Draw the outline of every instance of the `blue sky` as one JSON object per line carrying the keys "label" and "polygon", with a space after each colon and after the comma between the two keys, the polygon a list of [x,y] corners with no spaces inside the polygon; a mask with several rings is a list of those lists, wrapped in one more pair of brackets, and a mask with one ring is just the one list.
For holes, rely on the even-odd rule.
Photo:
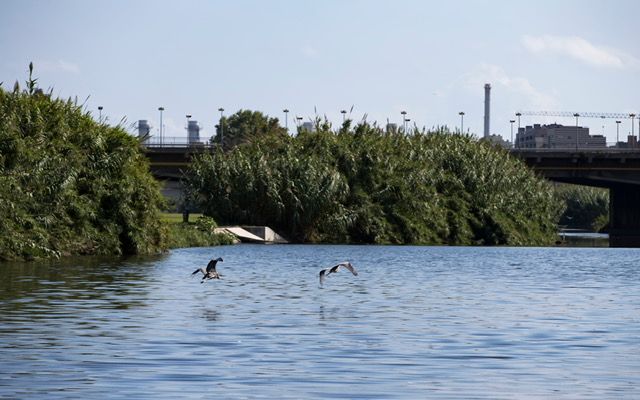
{"label": "blue sky", "polygon": [[[366,114],[369,121],[400,123],[403,109],[417,126],[460,125],[459,111],[465,111],[464,127],[477,135],[483,134],[483,83],[492,83],[491,132],[510,138],[510,120],[516,110],[640,112],[640,1],[532,1],[315,0],[156,1],[4,0],[0,2],[0,78],[6,88],[27,78],[28,63],[33,60],[40,85],[63,97],[76,97],[96,116],[98,105],[113,124],[126,117],[129,123],[148,118],[157,132],[160,105],[164,107],[165,136],[185,136],[186,113],[201,123],[203,136],[210,136],[219,116],[218,107],[225,107],[225,115],[241,109],[259,110],[284,121],[283,108],[288,108],[290,127],[295,114],[309,120],[315,111],[336,123],[341,122],[340,110],[353,108],[353,119],[359,120]],[[616,139],[614,120],[583,119],[593,133],[605,133],[610,142]],[[522,125],[538,122],[575,123],[572,119],[523,117]],[[628,119],[621,126],[621,136],[631,129]]]}

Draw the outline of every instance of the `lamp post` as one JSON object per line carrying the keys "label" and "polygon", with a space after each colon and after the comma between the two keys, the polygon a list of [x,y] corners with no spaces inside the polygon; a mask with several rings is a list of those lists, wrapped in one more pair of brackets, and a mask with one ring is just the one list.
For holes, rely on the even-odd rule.
{"label": "lamp post", "polygon": [[579,147],[578,140],[578,123],[579,113],[574,113],[573,115],[576,119],[576,152],[578,149],[578,145]]}
{"label": "lamp post", "polygon": [[630,112],[629,116],[631,119],[631,128],[632,126],[631,134],[632,138],[635,138],[634,127],[634,119],[636,115],[637,114],[631,113]]}
{"label": "lamp post", "polygon": [[405,134],[407,130],[407,123],[411,121],[411,119],[407,118],[404,119],[405,129]]}
{"label": "lamp post", "polygon": [[219,122],[220,128],[220,145],[222,150],[224,150],[223,142],[224,138],[224,134],[223,117],[224,108],[220,107],[218,110],[220,113],[220,124]]}
{"label": "lamp post", "polygon": [[303,118],[304,117],[298,116],[296,116],[296,123],[298,131],[299,131],[301,126],[301,122]]}
{"label": "lamp post", "polygon": [[162,107],[158,107],[158,109],[160,113],[160,125],[159,130],[160,142],[160,146],[162,146],[163,142],[163,123],[162,119],[164,108],[164,107],[160,106]]}
{"label": "lamp post", "polygon": [[289,133],[288,128],[288,117],[289,109],[286,108],[282,110],[285,114],[285,128],[287,132],[287,134]]}
{"label": "lamp post", "polygon": [[346,115],[347,111],[345,110],[341,110],[340,112],[343,116],[343,124],[345,123],[346,119]]}
{"label": "lamp post", "polygon": [[508,121],[510,122],[511,128],[511,144],[514,148],[515,146],[513,140],[513,124],[517,121],[513,120]]}
{"label": "lamp post", "polygon": [[620,146],[619,145],[619,125],[621,122],[620,120],[616,120],[616,147]]}
{"label": "lamp post", "polygon": [[99,123],[103,122],[102,121],[102,114],[103,106],[98,106],[99,114]]}
{"label": "lamp post", "polygon": [[463,121],[465,113],[462,111],[460,112],[459,113],[459,114],[461,118],[461,123],[460,132],[463,133],[464,129]]}
{"label": "lamp post", "polygon": [[401,114],[403,119],[403,132],[406,132],[406,128],[405,124],[406,120],[406,116],[407,112],[403,110],[402,112],[401,110]]}
{"label": "lamp post", "polygon": [[187,143],[190,144],[191,144],[191,141],[189,129],[189,125],[190,119],[192,116],[191,114],[186,114],[185,116],[187,121],[187,125],[186,129],[187,133]]}
{"label": "lamp post", "polygon": [[[517,118],[518,124],[517,138],[520,133],[521,124],[520,122],[520,118],[522,114],[520,112],[518,112],[516,113],[515,114]],[[520,146],[520,142],[522,139],[522,137],[520,135],[518,142],[518,149]]]}

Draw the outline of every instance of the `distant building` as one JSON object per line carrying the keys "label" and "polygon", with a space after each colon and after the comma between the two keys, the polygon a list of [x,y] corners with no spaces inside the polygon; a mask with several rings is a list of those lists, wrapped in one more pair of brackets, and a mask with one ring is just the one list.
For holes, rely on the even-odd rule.
{"label": "distant building", "polygon": [[315,127],[313,122],[303,122],[300,129],[303,131],[313,132],[315,131]]}
{"label": "distant building", "polygon": [[601,135],[589,135],[589,127],[564,126],[559,124],[542,125],[537,124],[520,128],[516,136],[515,148],[606,148],[606,138]]}
{"label": "distant building", "polygon": [[395,123],[387,123],[386,126],[386,131],[387,133],[398,132],[398,125]]}
{"label": "distant building", "polygon": [[503,139],[501,135],[491,134],[482,138],[482,140],[488,141],[489,142],[495,145],[500,146],[507,149],[512,147],[512,144],[508,141]]}
{"label": "distant building", "polygon": [[628,135],[627,140],[627,142],[617,142],[615,146],[615,147],[620,148],[638,148],[638,140],[636,136]]}

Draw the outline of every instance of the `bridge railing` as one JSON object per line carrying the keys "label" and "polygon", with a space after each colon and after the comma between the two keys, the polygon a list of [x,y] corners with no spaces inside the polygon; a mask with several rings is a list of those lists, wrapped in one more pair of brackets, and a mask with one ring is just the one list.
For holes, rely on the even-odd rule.
{"label": "bridge railing", "polygon": [[510,147],[509,150],[516,152],[554,152],[561,151],[565,152],[576,151],[586,151],[593,152],[591,151],[616,152],[640,152],[640,145],[636,144],[629,144],[625,142],[607,142],[605,146],[590,146],[582,144],[577,146],[571,145],[548,147]]}
{"label": "bridge railing", "polygon": [[202,138],[198,141],[190,141],[188,137],[164,137],[162,138],[154,136],[147,139],[142,142],[143,146],[153,148],[161,148],[165,147],[176,148],[182,147],[186,148],[191,147],[214,147],[220,145],[216,143],[212,144],[208,138]]}
{"label": "bridge railing", "polygon": [[[527,152],[538,151],[543,152],[566,151],[605,151],[636,152],[640,151],[640,145],[636,144],[635,145],[624,142],[607,142],[606,147],[602,146],[587,146],[581,143],[577,148],[575,145],[557,146],[549,148],[510,147],[509,150],[516,152]],[[165,137],[161,138],[156,136],[152,136],[141,143],[146,147],[153,148],[182,148],[197,147],[212,148],[219,145],[219,143],[211,143],[209,138],[202,138],[198,141],[190,141],[188,137]]]}

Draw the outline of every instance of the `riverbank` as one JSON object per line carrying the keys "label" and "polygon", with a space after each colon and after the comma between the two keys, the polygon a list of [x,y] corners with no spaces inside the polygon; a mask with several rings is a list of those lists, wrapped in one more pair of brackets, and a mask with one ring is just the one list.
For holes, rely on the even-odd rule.
{"label": "riverbank", "polygon": [[191,214],[189,217],[189,222],[183,222],[182,214],[170,213],[163,213],[160,218],[166,223],[168,230],[168,248],[172,249],[179,248],[216,246],[236,243],[235,239],[231,234],[216,232],[217,225],[213,219],[206,217],[201,214]]}
{"label": "riverbank", "polygon": [[[237,243],[237,238],[230,234],[221,231],[217,229],[217,225],[213,219],[206,217],[199,213],[189,215],[189,222],[184,223],[182,214],[176,213],[164,213],[160,215],[162,220],[168,226],[169,246],[170,249],[182,248],[216,246],[232,244]],[[605,234],[576,229],[561,229],[558,233],[558,239],[555,247],[609,247],[609,235]]]}

